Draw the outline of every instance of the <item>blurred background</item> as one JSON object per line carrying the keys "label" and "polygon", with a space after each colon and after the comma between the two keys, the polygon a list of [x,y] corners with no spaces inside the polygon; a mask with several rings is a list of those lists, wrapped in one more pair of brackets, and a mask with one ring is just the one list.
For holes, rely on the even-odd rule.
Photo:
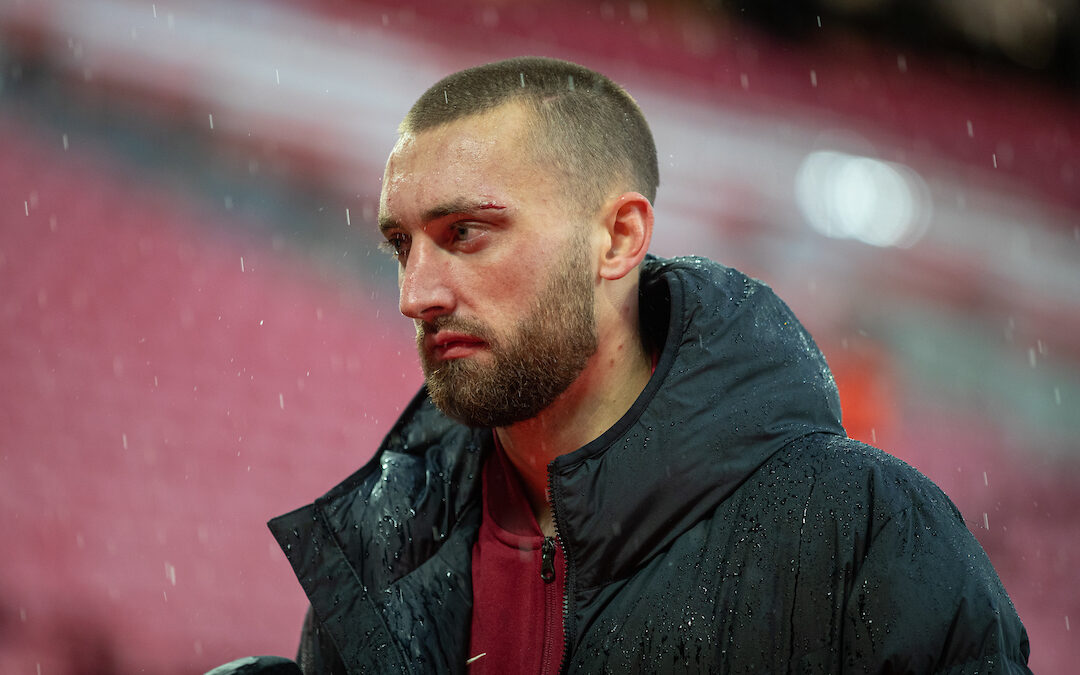
{"label": "blurred background", "polygon": [[884,448],[927,474],[953,497],[998,570],[1030,634],[1035,672],[1069,673],[1080,659],[1080,499],[1075,486],[1080,474],[1080,4],[1075,0],[924,0],[684,1],[147,2],[127,0],[0,0],[0,542],[0,673],[198,673],[243,655],[294,653],[306,600],[263,522],[308,502],[363,464],[421,381],[408,321],[398,316],[394,264],[374,249],[379,179],[400,118],[423,89],[454,70],[497,58],[531,53],[574,60],[604,72],[631,90],[652,124],[662,160],[654,253],[706,255],[771,283],[809,327],[836,371],[850,435]]}

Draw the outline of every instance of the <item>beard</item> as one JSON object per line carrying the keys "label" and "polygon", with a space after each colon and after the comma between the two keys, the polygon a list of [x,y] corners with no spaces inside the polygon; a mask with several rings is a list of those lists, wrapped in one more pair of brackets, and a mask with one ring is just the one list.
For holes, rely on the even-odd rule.
{"label": "beard", "polygon": [[[575,381],[598,346],[594,307],[594,289],[587,258],[588,247],[575,237],[529,312],[515,324],[510,335],[497,336],[481,322],[447,316],[417,324],[417,341],[430,399],[447,416],[473,427],[502,427],[534,417],[547,407]],[[492,358],[490,363],[478,363],[469,357],[436,362],[423,348],[424,335],[442,329],[458,331],[484,340]]]}

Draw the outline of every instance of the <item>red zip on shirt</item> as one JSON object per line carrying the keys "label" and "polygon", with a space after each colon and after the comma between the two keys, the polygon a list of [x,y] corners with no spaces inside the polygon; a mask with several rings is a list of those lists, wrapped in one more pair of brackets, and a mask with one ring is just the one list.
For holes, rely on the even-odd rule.
{"label": "red zip on shirt", "polygon": [[563,656],[564,644],[563,624],[564,566],[561,548],[554,539],[543,535],[534,516],[520,480],[496,439],[496,447],[482,467],[483,517],[472,555],[473,605],[471,625],[469,673],[528,673],[557,674]]}

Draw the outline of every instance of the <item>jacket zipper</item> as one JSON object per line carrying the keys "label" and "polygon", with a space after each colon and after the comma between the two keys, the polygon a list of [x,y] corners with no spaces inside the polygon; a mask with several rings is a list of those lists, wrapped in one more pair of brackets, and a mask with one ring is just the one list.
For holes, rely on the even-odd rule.
{"label": "jacket zipper", "polygon": [[[559,512],[553,475],[554,460],[548,466],[548,481],[547,492],[552,510],[552,522],[555,534],[553,545],[562,546],[563,560],[563,585],[562,614],[563,642],[562,657],[556,672],[561,674],[569,661],[569,639],[572,628],[569,624],[569,612],[570,596],[574,581],[571,566],[571,562],[559,530]],[[554,567],[554,550],[552,550],[552,567]]]}
{"label": "jacket zipper", "polygon": [[541,578],[545,584],[549,584],[555,580],[555,567],[554,563],[555,549],[554,537],[544,537],[541,552],[542,553]]}
{"label": "jacket zipper", "polygon": [[[552,665],[552,653],[561,646],[563,639],[563,625],[562,598],[558,597],[557,586],[552,583],[556,577],[555,565],[556,543],[554,537],[544,536],[541,548],[541,578],[544,583],[544,640],[541,663],[541,675],[553,675],[558,672],[562,664],[562,660]],[[553,626],[557,619],[557,627]]]}

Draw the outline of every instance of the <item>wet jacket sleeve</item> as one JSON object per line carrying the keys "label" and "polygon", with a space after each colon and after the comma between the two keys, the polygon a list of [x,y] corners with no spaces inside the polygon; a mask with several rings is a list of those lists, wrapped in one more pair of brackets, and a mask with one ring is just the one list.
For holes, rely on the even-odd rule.
{"label": "wet jacket sleeve", "polygon": [[967,527],[955,506],[941,493],[930,502],[914,502],[876,528],[862,564],[856,573],[844,612],[844,664],[853,666],[852,672],[972,674],[1028,674],[1029,644],[1027,634],[1004,588],[985,553]]}

